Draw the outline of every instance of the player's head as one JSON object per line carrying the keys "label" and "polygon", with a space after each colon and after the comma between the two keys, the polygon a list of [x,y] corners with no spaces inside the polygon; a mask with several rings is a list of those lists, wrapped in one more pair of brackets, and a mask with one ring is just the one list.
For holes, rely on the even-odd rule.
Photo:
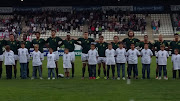
{"label": "player's head", "polygon": [[119,44],[119,48],[123,48],[123,43],[121,41]]}
{"label": "player's head", "polygon": [[104,41],[104,37],[103,36],[99,36],[99,41],[102,42]]}
{"label": "player's head", "polygon": [[10,46],[8,45],[6,45],[5,48],[8,53],[10,50]]}
{"label": "player's head", "polygon": [[163,43],[161,46],[160,44],[160,49],[163,50],[165,49],[165,45]]}
{"label": "player's head", "polygon": [[95,48],[95,44],[91,44],[91,50],[94,50]]}
{"label": "player's head", "polygon": [[23,34],[23,41],[26,41],[27,37],[27,35],[25,34]]}
{"label": "player's head", "polygon": [[69,31],[66,36],[67,39],[70,39],[71,38],[70,33]]}
{"label": "player's head", "polygon": [[159,41],[163,41],[163,37],[160,33],[159,37]]}
{"label": "player's head", "polygon": [[53,52],[53,50],[50,46],[49,51],[49,53],[52,54]]}
{"label": "player's head", "polygon": [[134,37],[134,32],[132,31],[128,31],[128,37]]}
{"label": "player's head", "polygon": [[41,38],[40,37],[40,32],[36,32],[35,34],[37,39]]}
{"label": "player's head", "polygon": [[113,38],[114,42],[118,42],[119,41],[119,37],[118,36],[114,36]]}
{"label": "player's head", "polygon": [[145,49],[148,49],[149,46],[148,43],[145,43],[144,46]]}
{"label": "player's head", "polygon": [[131,49],[133,49],[134,51],[135,45],[134,43],[133,43],[131,43]]}
{"label": "player's head", "polygon": [[52,29],[54,30],[51,30],[51,35],[53,38],[56,34],[56,30]]}
{"label": "player's head", "polygon": [[9,40],[14,41],[14,35],[12,34],[9,35]]}
{"label": "player's head", "polygon": [[68,54],[69,53],[69,49],[65,48],[64,51],[65,54]]}
{"label": "player's head", "polygon": [[179,53],[179,49],[175,49],[174,52],[176,55]]}
{"label": "player's head", "polygon": [[112,49],[112,44],[110,42],[108,45],[108,49],[112,50],[110,49]]}
{"label": "player's head", "polygon": [[21,48],[25,48],[25,42],[22,42],[21,44]]}
{"label": "player's head", "polygon": [[148,41],[148,35],[144,35],[144,41]]}
{"label": "player's head", "polygon": [[37,44],[34,45],[34,50],[37,51],[39,50],[39,45]]}
{"label": "player's head", "polygon": [[88,32],[84,32],[83,36],[86,40],[88,37]]}
{"label": "player's head", "polygon": [[179,34],[175,33],[177,34],[174,34],[175,41],[178,41],[179,39]]}

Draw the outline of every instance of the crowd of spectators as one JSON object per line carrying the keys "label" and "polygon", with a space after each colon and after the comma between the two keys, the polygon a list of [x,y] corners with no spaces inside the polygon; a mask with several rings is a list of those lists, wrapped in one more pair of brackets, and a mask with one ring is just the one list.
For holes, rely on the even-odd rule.
{"label": "crowd of spectators", "polygon": [[174,20],[174,27],[176,27],[176,31],[180,31],[180,14],[177,14],[177,15]]}
{"label": "crowd of spectators", "polygon": [[7,16],[3,15],[1,16],[0,19],[0,32],[4,32],[9,34],[10,33],[15,35],[16,36],[21,33],[22,28],[21,27],[21,16],[19,16],[15,14],[13,15],[5,15]]}
{"label": "crowd of spectators", "polygon": [[154,32],[154,33],[158,34],[159,32],[160,24],[160,20],[155,19],[155,21],[154,19],[151,23],[151,26]]}
{"label": "crowd of spectators", "polygon": [[53,28],[58,30],[56,31],[60,31],[67,32],[73,30],[82,31],[84,26],[86,25],[89,29],[89,33],[94,35],[99,34],[99,35],[104,31],[114,31],[120,34],[125,32],[129,30],[138,31],[144,32],[146,27],[146,22],[144,18],[137,18],[135,14],[131,14],[127,12],[118,11],[114,11],[110,10],[111,11],[91,10],[87,10],[85,11],[81,11],[61,12],[54,11],[38,12],[15,12],[15,13],[12,18],[6,19],[0,19],[0,25],[2,25],[1,29],[0,30],[3,31],[7,31],[12,32],[17,34],[22,33],[28,33],[32,34],[34,32],[39,31],[42,33],[46,33],[46,30],[50,30]]}

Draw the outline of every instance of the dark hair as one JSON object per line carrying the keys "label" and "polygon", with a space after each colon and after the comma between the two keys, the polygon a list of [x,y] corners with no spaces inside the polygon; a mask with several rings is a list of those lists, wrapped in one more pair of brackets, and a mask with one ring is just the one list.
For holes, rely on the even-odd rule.
{"label": "dark hair", "polygon": [[52,32],[56,32],[56,30],[55,29],[51,29]]}
{"label": "dark hair", "polygon": [[148,35],[144,35],[144,37],[148,37]]}
{"label": "dark hair", "polygon": [[129,32],[128,30],[128,36],[129,38],[129,33],[132,32],[133,32],[133,38],[134,36],[134,32],[130,30]]}
{"label": "dark hair", "polygon": [[135,43],[131,43],[131,45],[135,45]]}
{"label": "dark hair", "polygon": [[25,42],[21,42],[21,45],[25,45]]}
{"label": "dark hair", "polygon": [[91,44],[91,46],[95,46],[95,44]]}
{"label": "dark hair", "polygon": [[104,36],[99,36],[99,38],[104,38]]}
{"label": "dark hair", "polygon": [[118,36],[114,36],[113,38],[117,37],[119,40],[119,37]]}
{"label": "dark hair", "polygon": [[27,37],[27,34],[24,34],[22,35]]}
{"label": "dark hair", "polygon": [[89,32],[84,32],[84,34],[87,33]]}
{"label": "dark hair", "polygon": [[14,34],[9,34],[9,36],[12,35],[14,36]]}
{"label": "dark hair", "polygon": [[175,33],[174,36],[179,35],[178,33]]}
{"label": "dark hair", "polygon": [[39,34],[40,36],[40,32],[35,32],[35,34]]}

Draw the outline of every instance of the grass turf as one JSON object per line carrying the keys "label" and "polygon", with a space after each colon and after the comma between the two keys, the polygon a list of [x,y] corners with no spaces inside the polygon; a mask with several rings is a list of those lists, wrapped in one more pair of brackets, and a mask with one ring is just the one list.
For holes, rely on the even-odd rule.
{"label": "grass turf", "polygon": [[[76,57],[75,66],[75,78],[71,79],[65,79],[47,80],[46,58],[43,62],[43,80],[29,80],[31,79],[23,80],[19,79],[21,78],[9,80],[5,80],[5,69],[3,66],[3,77],[0,81],[0,101],[118,101],[116,100],[125,101],[180,101],[180,96],[177,95],[180,94],[180,79],[174,80],[172,78],[172,64],[169,57],[168,62],[168,74],[169,80],[155,80],[155,70],[156,66],[155,57],[153,57],[151,68],[151,80],[140,80],[142,79],[135,80],[131,80],[131,84],[127,84],[127,81],[119,80],[121,81],[115,80],[105,80],[102,78],[98,80],[90,80],[87,78],[85,80],[81,80],[81,62],[80,57]],[[62,61],[62,56],[59,61],[59,68],[60,68],[59,72],[63,74]],[[141,71],[142,67],[139,59],[138,69],[139,73],[139,79],[142,75]],[[32,64],[30,61],[30,75],[32,75]],[[86,68],[86,77],[88,78],[88,73]],[[19,76],[19,65],[18,63],[18,78]],[[103,72],[101,69],[101,75],[103,78]]]}

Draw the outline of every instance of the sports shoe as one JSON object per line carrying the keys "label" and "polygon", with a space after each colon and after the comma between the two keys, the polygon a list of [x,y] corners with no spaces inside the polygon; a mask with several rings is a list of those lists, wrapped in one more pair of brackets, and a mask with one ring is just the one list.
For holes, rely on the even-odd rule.
{"label": "sports shoe", "polygon": [[52,80],[55,80],[55,77],[53,77]]}
{"label": "sports shoe", "polygon": [[122,79],[125,80],[126,80],[124,76]]}
{"label": "sports shoe", "polygon": [[41,80],[44,78],[40,77],[40,81]]}
{"label": "sports shoe", "polygon": [[84,77],[80,78],[83,80],[84,80]]}
{"label": "sports shoe", "polygon": [[48,77],[48,80],[50,80],[50,77]]}
{"label": "sports shoe", "polygon": [[105,79],[107,79],[106,75],[104,78]]}
{"label": "sports shoe", "polygon": [[159,77],[159,80],[161,80],[161,77]]}
{"label": "sports shoe", "polygon": [[94,77],[92,77],[92,79],[97,79]]}
{"label": "sports shoe", "polygon": [[168,80],[168,78],[166,77],[163,78],[166,80]]}
{"label": "sports shoe", "polygon": [[34,77],[32,77],[31,80],[34,80]]}
{"label": "sports shoe", "polygon": [[117,80],[120,80],[120,77],[118,77]]}
{"label": "sports shoe", "polygon": [[158,76],[154,79],[159,79]]}
{"label": "sports shoe", "polygon": [[96,79],[100,79],[99,75]]}

